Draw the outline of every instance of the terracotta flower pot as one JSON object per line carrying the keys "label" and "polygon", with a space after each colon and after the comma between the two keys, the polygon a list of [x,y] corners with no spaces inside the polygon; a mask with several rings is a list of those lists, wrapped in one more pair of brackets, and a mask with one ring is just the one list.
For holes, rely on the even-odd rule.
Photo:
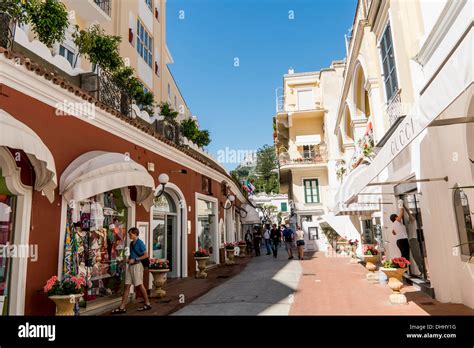
{"label": "terracotta flower pot", "polygon": [[171,270],[167,269],[151,269],[149,270],[153,277],[153,284],[155,288],[151,291],[150,297],[155,298],[162,298],[166,296],[166,292],[162,288],[166,282],[167,279],[166,274]]}
{"label": "terracotta flower pot", "polygon": [[235,260],[234,262],[235,256],[235,249],[226,249],[227,258],[226,263],[227,265],[231,265],[235,264]]}
{"label": "terracotta flower pot", "polygon": [[207,273],[205,272],[204,271],[206,267],[206,263],[209,259],[208,255],[207,257],[195,257],[196,262],[197,261],[199,270],[196,274],[196,278],[204,279],[207,278]]}
{"label": "terracotta flower pot", "polygon": [[49,300],[50,298],[56,305],[56,316],[74,316],[74,307],[77,302],[79,298],[83,296],[82,294],[71,294],[69,295],[57,295],[49,296]]}
{"label": "terracotta flower pot", "polygon": [[386,274],[387,277],[390,281],[390,278],[394,278],[402,282],[403,276],[403,275],[407,270],[407,268],[383,268],[383,267],[379,270]]}

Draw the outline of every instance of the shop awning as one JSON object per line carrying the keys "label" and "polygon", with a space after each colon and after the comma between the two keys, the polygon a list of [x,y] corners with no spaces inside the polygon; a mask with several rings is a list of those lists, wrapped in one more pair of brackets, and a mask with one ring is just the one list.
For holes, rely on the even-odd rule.
{"label": "shop awning", "polygon": [[246,217],[241,218],[241,223],[244,224],[260,224],[261,220],[259,214],[255,208],[248,204],[244,204],[242,207],[247,213]]}
{"label": "shop awning", "polygon": [[35,170],[35,181],[34,188],[38,191],[42,191],[51,203],[54,201],[54,191],[57,186],[57,181],[56,170],[53,155],[41,139],[34,131],[5,111],[0,109],[0,146],[3,146],[24,151],[28,157]]}
{"label": "shop awning", "polygon": [[316,135],[306,135],[296,136],[296,138],[295,145],[299,146],[312,145],[317,145],[321,143],[321,136],[318,134],[314,134]]}
{"label": "shop awning", "polygon": [[115,189],[131,186],[137,187],[137,196],[136,203],[142,204],[148,212],[153,203],[155,185],[153,177],[147,171],[144,167],[121,153],[115,153],[99,151],[91,151],[80,156],[73,161],[66,169],[61,176],[60,181],[60,193],[68,201],[80,201],[101,193]]}
{"label": "shop awning", "polygon": [[352,194],[351,189],[356,183],[364,178],[369,167],[368,165],[362,164],[347,175],[340,187],[336,197],[336,205],[334,208],[334,212],[336,216],[345,215],[369,215],[380,210],[380,205],[381,199],[380,195],[381,191],[381,187],[369,187],[364,189],[361,195]]}

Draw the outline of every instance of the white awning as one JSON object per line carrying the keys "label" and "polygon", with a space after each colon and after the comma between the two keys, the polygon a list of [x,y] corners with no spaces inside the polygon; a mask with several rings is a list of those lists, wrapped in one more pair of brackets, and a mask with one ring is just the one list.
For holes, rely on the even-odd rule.
{"label": "white awning", "polygon": [[261,220],[259,214],[255,208],[248,204],[244,204],[242,207],[247,213],[247,215],[241,219],[242,224],[260,224]]}
{"label": "white awning", "polygon": [[316,135],[304,135],[296,136],[296,138],[295,145],[299,146],[310,145],[319,145],[317,144],[321,143],[321,136],[318,134],[314,134]]}
{"label": "white awning", "polygon": [[3,146],[24,151],[28,157],[35,170],[35,190],[42,191],[51,203],[54,201],[54,191],[57,186],[57,181],[56,170],[53,155],[41,139],[34,131],[5,111],[0,109],[0,146]]}
{"label": "white awning", "polygon": [[91,151],[80,156],[73,161],[66,169],[61,176],[60,181],[60,193],[68,201],[80,201],[101,193],[120,188],[131,186],[136,186],[137,190],[137,197],[136,202],[143,205],[148,212],[153,203],[155,185],[153,177],[147,171],[144,167],[127,157],[121,153],[115,153],[100,151]]}
{"label": "white awning", "polygon": [[361,240],[360,235],[358,231],[354,226],[349,216],[336,216],[328,214],[322,215],[322,220],[319,221],[320,225],[326,223],[332,227],[341,237],[348,239],[352,239]]}

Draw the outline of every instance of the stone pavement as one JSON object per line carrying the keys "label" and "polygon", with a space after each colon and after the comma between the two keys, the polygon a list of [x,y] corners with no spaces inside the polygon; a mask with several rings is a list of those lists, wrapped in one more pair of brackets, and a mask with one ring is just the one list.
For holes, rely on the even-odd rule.
{"label": "stone pavement", "polygon": [[301,274],[301,266],[299,261],[287,260],[288,256],[284,248],[280,247],[277,260],[270,255],[266,255],[263,248],[260,257],[254,257],[244,270],[236,276],[215,288],[206,294],[177,312],[173,315],[288,315]]}
{"label": "stone pavement", "polygon": [[404,305],[392,305],[389,301],[390,290],[387,285],[382,274],[381,283],[375,284],[369,283],[365,277],[367,270],[360,264],[349,264],[349,258],[333,257],[328,257],[322,252],[306,255],[307,260],[301,262],[303,273],[298,284],[295,299],[290,311],[290,315],[474,315],[474,310],[460,304],[443,304],[433,299],[412,286],[405,286],[401,291],[406,295],[408,303]]}

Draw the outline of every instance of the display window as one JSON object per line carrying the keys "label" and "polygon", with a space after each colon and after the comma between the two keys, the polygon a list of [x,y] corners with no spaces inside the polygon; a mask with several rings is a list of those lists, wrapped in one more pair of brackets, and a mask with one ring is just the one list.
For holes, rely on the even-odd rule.
{"label": "display window", "polygon": [[198,248],[202,248],[208,251],[211,258],[208,260],[208,264],[215,264],[218,262],[219,252],[217,249],[217,245],[216,220],[216,204],[212,202],[200,199],[197,199],[197,213],[198,217],[197,232],[197,242]]}
{"label": "display window", "polygon": [[168,260],[171,274],[175,276],[176,269],[174,261],[175,257],[174,253],[176,249],[177,219],[177,211],[176,206],[169,194],[165,193],[162,196],[155,198],[153,209],[152,236],[152,257],[157,259]]}
{"label": "display window", "polygon": [[14,230],[15,226],[14,226],[16,207],[16,196],[10,193],[7,188],[5,180],[2,176],[0,171],[0,315],[8,315],[8,307],[10,295],[11,262],[11,259],[7,257],[7,246],[13,244]]}
{"label": "display window", "polygon": [[[68,206],[68,224],[71,228],[71,240],[66,239],[65,251],[72,250],[74,273],[86,278],[86,291],[80,306],[85,307],[91,302],[121,296],[123,285],[126,265],[127,221],[128,209],[125,205],[121,189],[116,189]],[[65,260],[69,259],[66,254]]]}

